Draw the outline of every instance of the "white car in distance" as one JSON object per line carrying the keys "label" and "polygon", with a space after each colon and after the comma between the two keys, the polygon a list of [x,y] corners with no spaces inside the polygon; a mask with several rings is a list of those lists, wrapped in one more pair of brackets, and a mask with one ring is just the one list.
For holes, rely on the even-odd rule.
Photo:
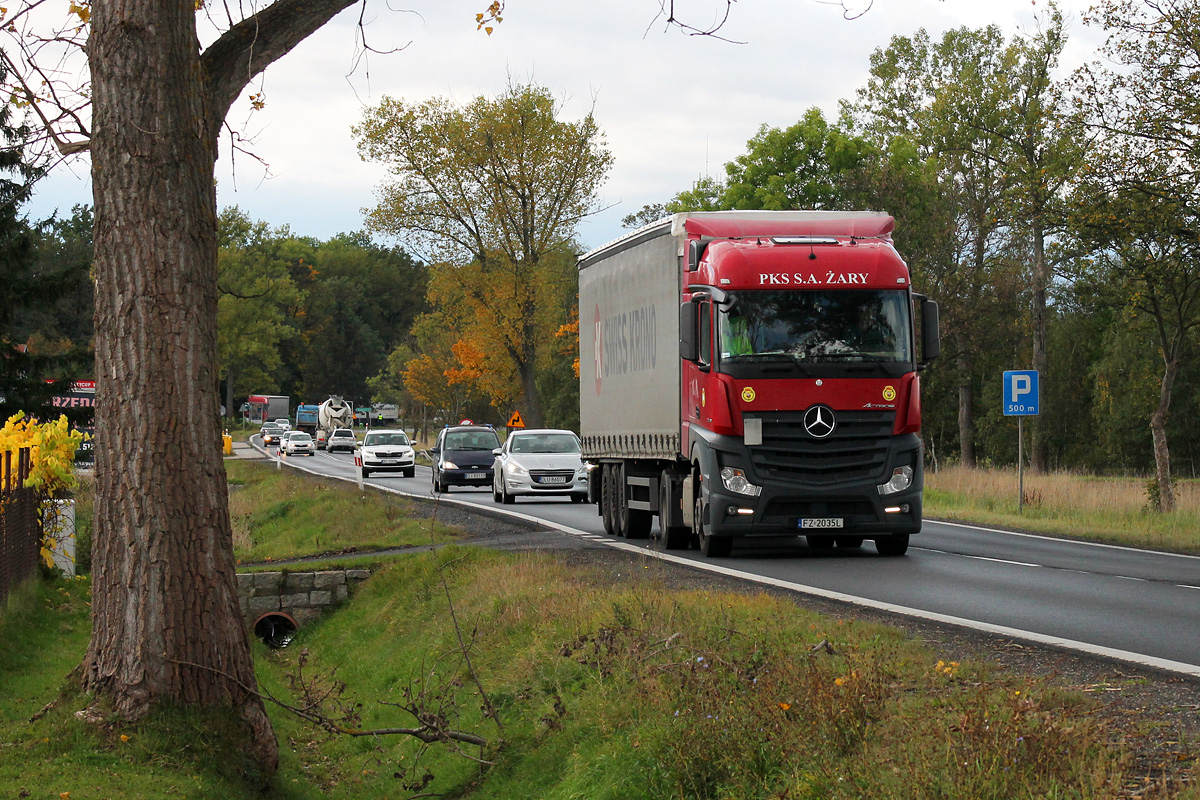
{"label": "white car in distance", "polygon": [[356,449],[358,443],[354,433],[351,429],[343,428],[337,428],[330,433],[325,443],[326,449],[330,452],[343,449],[352,452]]}
{"label": "white car in distance", "polygon": [[311,437],[308,433],[301,431],[291,431],[285,435],[281,448],[286,455],[304,455],[315,456],[315,445]]}
{"label": "white car in distance", "polygon": [[377,472],[400,472],[405,477],[413,477],[415,473],[415,453],[405,432],[390,430],[368,430],[365,435],[359,449],[362,465],[362,475],[364,479]]}
{"label": "white car in distance", "polygon": [[494,451],[493,499],[497,502],[512,504],[518,495],[535,496],[569,496],[573,502],[581,502],[587,498],[587,472],[581,460],[581,443],[573,431],[557,429],[517,430],[510,434],[502,447]]}

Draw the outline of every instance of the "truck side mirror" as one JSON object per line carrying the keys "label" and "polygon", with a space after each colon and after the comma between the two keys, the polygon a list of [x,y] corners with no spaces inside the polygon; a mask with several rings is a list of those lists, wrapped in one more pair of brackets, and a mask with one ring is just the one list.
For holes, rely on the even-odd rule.
{"label": "truck side mirror", "polygon": [[919,296],[921,307],[922,337],[922,363],[926,363],[940,356],[939,308],[937,303],[923,296]]}
{"label": "truck side mirror", "polygon": [[695,363],[699,358],[698,303],[691,301],[681,303],[679,311],[679,352],[681,359]]}
{"label": "truck side mirror", "polygon": [[695,272],[697,269],[705,248],[705,244],[702,240],[696,239],[688,241],[687,264],[687,272]]}

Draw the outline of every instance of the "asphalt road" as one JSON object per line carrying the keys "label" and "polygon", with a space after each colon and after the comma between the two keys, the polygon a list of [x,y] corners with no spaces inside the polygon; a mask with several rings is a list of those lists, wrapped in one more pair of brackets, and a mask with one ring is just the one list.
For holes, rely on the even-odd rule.
{"label": "asphalt road", "polygon": [[[494,502],[490,489],[454,488],[441,501],[481,506],[491,513],[513,514],[537,520],[561,532],[721,574],[861,605],[1110,657],[1200,677],[1200,557],[1174,555],[947,523],[927,521],[921,534],[914,536],[907,557],[880,558],[870,543],[853,550],[809,549],[800,536],[736,544],[731,559],[705,559],[697,550],[657,552],[646,542],[619,540],[605,535],[594,505],[573,504],[566,498],[519,499],[509,507]],[[348,480],[358,480],[351,453],[319,453],[312,458],[292,459],[288,466]],[[372,476],[365,483],[391,491],[425,497],[433,496],[429,468],[418,467],[416,477]]]}

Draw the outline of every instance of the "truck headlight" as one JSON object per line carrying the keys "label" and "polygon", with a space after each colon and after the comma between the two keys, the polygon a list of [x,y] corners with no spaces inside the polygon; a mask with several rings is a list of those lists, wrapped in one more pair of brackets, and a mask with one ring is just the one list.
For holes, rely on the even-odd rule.
{"label": "truck headlight", "polygon": [[908,466],[904,466],[895,468],[890,480],[886,483],[878,486],[877,488],[880,495],[889,495],[901,492],[906,490],[912,485],[913,469]]}
{"label": "truck headlight", "polygon": [[723,484],[726,490],[739,494],[758,497],[761,492],[761,487],[750,483],[742,469],[730,467],[723,467],[720,473]]}

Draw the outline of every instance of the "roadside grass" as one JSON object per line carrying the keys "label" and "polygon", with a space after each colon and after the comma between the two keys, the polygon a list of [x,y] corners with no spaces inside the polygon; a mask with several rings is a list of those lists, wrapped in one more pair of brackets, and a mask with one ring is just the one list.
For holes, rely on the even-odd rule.
{"label": "roadside grass", "polygon": [[227,460],[225,464],[231,491],[230,510],[236,558],[244,562],[275,560],[291,557],[444,543],[462,535],[460,531],[419,517],[414,502],[402,497],[370,491],[361,493],[352,483],[315,478],[254,461]]}
{"label": "roadside grass", "polygon": [[[0,797],[83,798],[397,798],[421,796],[613,800],[647,798],[931,798],[1114,798],[1131,796],[1122,787],[1145,785],[1116,731],[1096,717],[1092,697],[1061,687],[1051,678],[1007,675],[981,663],[948,663],[895,629],[813,614],[769,596],[668,590],[652,562],[621,583],[599,569],[565,565],[549,556],[452,547],[377,563],[375,572],[343,607],[304,629],[289,648],[273,652],[255,644],[261,687],[294,706],[308,704],[299,680],[323,697],[332,717],[356,729],[415,725],[400,705],[488,739],[486,748],[421,743],[409,737],[330,735],[273,704],[269,708],[281,746],[280,772],[264,791],[245,759],[235,724],[219,714],[165,710],[136,725],[86,725],[73,715],[88,704],[70,673],[87,649],[87,580],[45,582],[0,621],[0,713]],[[483,692],[477,687],[457,642],[461,633]],[[55,697],[59,703],[33,724],[28,719]],[[1163,789],[1137,796],[1197,798]],[[482,711],[490,702],[501,725]]]}
{"label": "roadside grass", "polygon": [[1066,473],[1024,475],[1025,504],[1022,514],[1018,510],[1019,479],[1016,469],[964,468],[958,466],[925,473],[924,513],[926,517],[1034,531],[1058,536],[1185,553],[1200,553],[1200,480],[1177,480],[1178,510],[1170,515],[1149,510],[1146,478],[1100,477]]}

